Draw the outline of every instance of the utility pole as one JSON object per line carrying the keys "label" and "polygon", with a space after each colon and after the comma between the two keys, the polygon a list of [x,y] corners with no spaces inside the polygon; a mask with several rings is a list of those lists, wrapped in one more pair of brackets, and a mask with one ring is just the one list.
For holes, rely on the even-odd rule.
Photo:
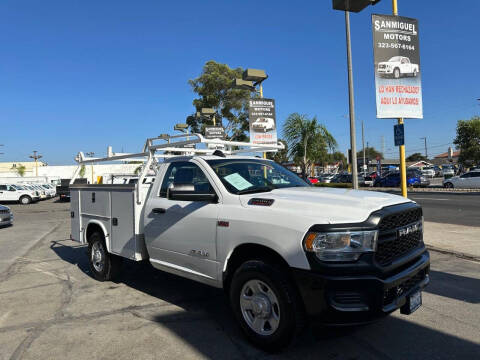
{"label": "utility pole", "polygon": [[[400,165],[400,174],[402,197],[407,197],[407,185],[406,172],[405,149],[405,145],[400,145],[399,147]],[[398,7],[397,0],[392,0],[392,10],[394,16],[398,16]],[[400,125],[404,124],[404,119],[402,118],[398,118],[398,124]]]}
{"label": "utility pole", "polygon": [[38,176],[38,159],[42,158],[44,156],[37,154],[37,151],[33,151],[33,155],[28,156],[33,159],[34,159],[35,163],[36,173],[37,178]]}
{"label": "utility pole", "polygon": [[427,137],[423,137],[419,138],[424,140],[425,154],[426,159],[428,160],[427,144]]}
{"label": "utility pole", "polygon": [[357,165],[356,142],[354,103],[353,73],[352,64],[351,43],[350,26],[350,22],[349,11],[345,11],[345,21],[346,33],[347,53],[348,75],[349,97],[349,104],[350,126],[350,137],[352,168],[352,181],[353,189],[358,189],[358,176]]}
{"label": "utility pole", "polygon": [[365,149],[364,132],[364,123],[362,119],[362,139],[363,157],[363,172],[364,178],[366,175],[366,158]]}

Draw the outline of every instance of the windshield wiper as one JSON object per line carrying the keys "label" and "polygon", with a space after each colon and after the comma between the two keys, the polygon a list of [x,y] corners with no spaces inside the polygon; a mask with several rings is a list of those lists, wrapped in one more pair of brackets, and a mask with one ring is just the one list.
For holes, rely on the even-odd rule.
{"label": "windshield wiper", "polygon": [[276,188],[272,186],[273,187],[260,187],[249,189],[242,190],[237,193],[237,195],[247,194],[261,192],[269,192]]}

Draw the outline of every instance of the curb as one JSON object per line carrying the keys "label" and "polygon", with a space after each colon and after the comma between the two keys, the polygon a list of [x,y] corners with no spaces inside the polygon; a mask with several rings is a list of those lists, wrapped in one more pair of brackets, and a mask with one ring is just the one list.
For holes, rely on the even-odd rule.
{"label": "curb", "polygon": [[[450,193],[457,194],[476,193],[480,193],[480,189],[456,189],[434,188],[414,188],[412,189],[410,188],[406,190],[409,193],[444,193],[448,194]],[[372,187],[367,188],[362,188],[362,190],[374,191],[385,192],[398,192],[402,191],[398,188],[392,188]]]}
{"label": "curb", "polygon": [[477,262],[480,262],[480,256],[476,256],[464,253],[451,250],[447,250],[426,244],[426,248],[429,250],[434,251],[439,253],[453,255],[459,258]]}

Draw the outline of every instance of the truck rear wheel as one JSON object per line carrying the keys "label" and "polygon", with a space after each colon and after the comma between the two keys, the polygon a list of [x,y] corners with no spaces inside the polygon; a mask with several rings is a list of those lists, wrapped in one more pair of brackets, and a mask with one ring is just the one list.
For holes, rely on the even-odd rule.
{"label": "truck rear wheel", "polygon": [[21,196],[19,200],[22,205],[26,205],[31,203],[32,202],[32,198],[26,195],[22,196]]}
{"label": "truck rear wheel", "polygon": [[106,281],[114,279],[119,273],[121,266],[121,258],[108,252],[106,248],[103,236],[99,232],[94,232],[89,238],[88,252],[90,269],[94,278],[100,281]]}
{"label": "truck rear wheel", "polygon": [[258,260],[252,260],[244,263],[235,271],[230,288],[230,301],[234,314],[242,329],[250,341],[262,349],[273,352],[278,351],[290,344],[297,333],[304,327],[304,314],[300,298],[294,286],[282,270],[268,263]]}

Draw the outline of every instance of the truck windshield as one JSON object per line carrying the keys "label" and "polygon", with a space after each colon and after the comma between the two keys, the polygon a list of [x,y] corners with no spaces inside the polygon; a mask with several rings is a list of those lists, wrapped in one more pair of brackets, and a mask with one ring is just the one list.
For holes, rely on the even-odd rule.
{"label": "truck windshield", "polygon": [[222,159],[220,160],[207,160],[207,162],[212,168],[220,179],[229,192],[240,195],[243,194],[269,191],[280,188],[297,187],[305,187],[309,186],[306,182],[290,171],[272,161],[247,159]]}
{"label": "truck windshield", "polygon": [[401,58],[400,56],[396,56],[391,58],[387,61],[390,62],[398,62],[402,59]]}

